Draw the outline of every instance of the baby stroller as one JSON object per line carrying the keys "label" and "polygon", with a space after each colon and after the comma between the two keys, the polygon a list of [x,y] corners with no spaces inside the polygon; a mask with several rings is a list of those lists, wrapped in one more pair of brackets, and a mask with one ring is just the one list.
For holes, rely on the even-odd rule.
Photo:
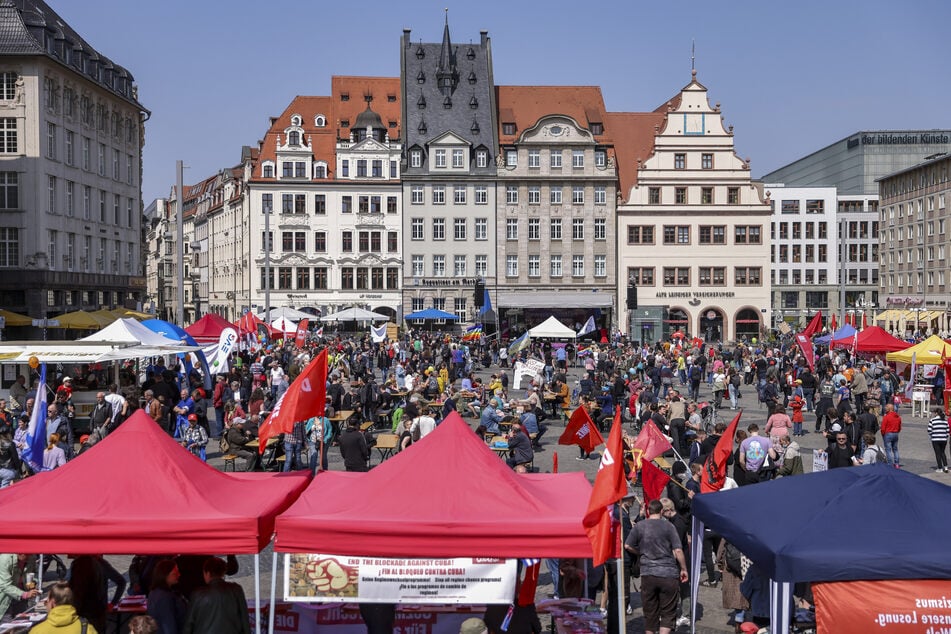
{"label": "baby stroller", "polygon": [[702,427],[708,435],[714,433],[715,427],[717,423],[721,422],[714,404],[705,402],[701,402],[698,406],[701,418]]}

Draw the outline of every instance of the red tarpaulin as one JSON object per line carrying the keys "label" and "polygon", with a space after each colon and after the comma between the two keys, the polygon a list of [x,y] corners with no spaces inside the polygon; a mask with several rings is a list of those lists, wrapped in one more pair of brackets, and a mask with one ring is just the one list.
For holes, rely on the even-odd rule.
{"label": "red tarpaulin", "polygon": [[452,557],[592,557],[592,547],[581,524],[592,488],[583,473],[555,474],[516,474],[483,442],[455,412],[426,437],[367,473],[322,472],[289,509],[277,518],[275,551],[409,558]]}
{"label": "red tarpaulin", "polygon": [[831,341],[831,348],[851,348],[855,342],[857,352],[892,352],[904,350],[910,347],[908,343],[894,337],[878,326],[869,326],[858,333],[857,338],[851,336]]}
{"label": "red tarpaulin", "polygon": [[267,545],[273,533],[274,517],[288,507],[309,482],[309,471],[281,474],[227,474],[217,471],[186,451],[148,417],[141,409],[104,440],[64,466],[50,472],[44,472],[1,490],[0,552],[100,554],[160,554],[257,553]]}
{"label": "red tarpaulin", "polygon": [[203,344],[218,343],[222,331],[226,328],[235,328],[232,324],[218,315],[211,313],[207,313],[196,322],[185,329],[197,342]]}

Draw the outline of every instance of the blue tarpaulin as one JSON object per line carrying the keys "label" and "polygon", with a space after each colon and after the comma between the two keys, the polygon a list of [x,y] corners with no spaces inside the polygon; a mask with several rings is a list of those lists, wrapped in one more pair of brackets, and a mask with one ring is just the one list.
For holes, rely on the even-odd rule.
{"label": "blue tarpaulin", "polygon": [[405,320],[418,320],[433,319],[456,320],[460,320],[457,315],[433,308],[423,310],[411,313],[404,317]]}
{"label": "blue tarpaulin", "polygon": [[832,340],[836,340],[853,337],[857,330],[849,324],[845,324],[838,330],[831,334],[823,335],[814,339],[815,343],[824,345],[829,344]]}
{"label": "blue tarpaulin", "polygon": [[948,545],[948,527],[951,523],[951,487],[884,464],[876,464],[794,476],[730,490],[696,496],[692,504],[693,515],[715,532],[721,535],[762,568],[769,577],[779,582],[899,579],[951,579],[951,549]]}

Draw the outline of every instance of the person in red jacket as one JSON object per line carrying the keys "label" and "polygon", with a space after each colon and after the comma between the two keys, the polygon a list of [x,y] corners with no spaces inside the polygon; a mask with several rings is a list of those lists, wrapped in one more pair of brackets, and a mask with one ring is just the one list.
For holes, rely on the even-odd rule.
{"label": "person in red jacket", "polygon": [[881,425],[881,431],[883,439],[884,449],[888,463],[894,465],[896,469],[901,467],[898,446],[898,440],[901,429],[902,421],[900,415],[895,411],[893,403],[885,405],[885,413],[882,418]]}

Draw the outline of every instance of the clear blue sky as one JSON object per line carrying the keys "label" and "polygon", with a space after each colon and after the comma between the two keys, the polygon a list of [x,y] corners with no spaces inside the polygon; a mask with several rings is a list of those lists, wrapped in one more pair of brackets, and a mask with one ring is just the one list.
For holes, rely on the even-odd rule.
{"label": "clear blue sky", "polygon": [[477,41],[482,28],[491,36],[496,84],[533,85],[600,85],[609,111],[647,111],[665,102],[689,81],[691,40],[695,38],[698,79],[708,88],[711,102],[720,102],[726,123],[734,126],[737,152],[751,159],[755,178],[861,129],[951,128],[951,37],[951,3],[944,0],[839,0],[784,2],[732,0],[726,2],[554,1],[335,1],[162,0],[46,0],[97,49],[134,73],[142,101],[153,113],[146,129],[143,194],[145,204],[169,192],[178,158],[186,163],[185,182],[192,183],[239,162],[241,145],[253,145],[265,134],[269,116],[280,114],[295,95],[328,95],[332,74],[399,76],[399,39],[404,27],[411,28],[413,40],[440,41],[446,6],[454,43]]}

